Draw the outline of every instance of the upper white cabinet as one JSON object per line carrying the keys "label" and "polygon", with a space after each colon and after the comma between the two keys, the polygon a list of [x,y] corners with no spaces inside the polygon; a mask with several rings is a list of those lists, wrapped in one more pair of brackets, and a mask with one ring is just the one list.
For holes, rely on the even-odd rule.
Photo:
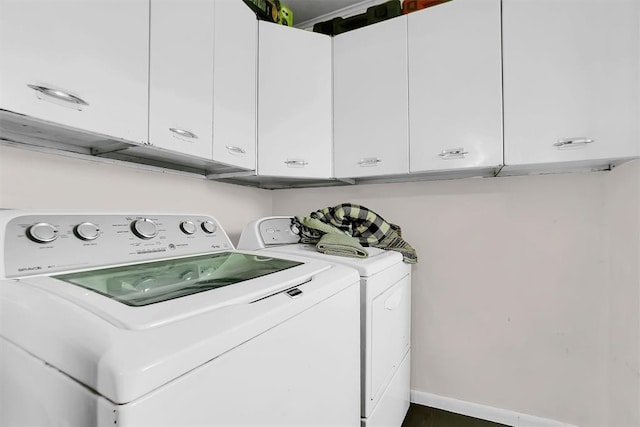
{"label": "upper white cabinet", "polygon": [[249,169],[256,169],[257,97],[258,22],[254,13],[240,0],[215,0],[213,95],[213,160]]}
{"label": "upper white cabinet", "polygon": [[259,26],[258,133],[258,174],[267,176],[307,178],[330,178],[332,174],[331,162],[332,154],[332,131],[331,38],[325,35],[260,21]]}
{"label": "upper white cabinet", "polygon": [[456,0],[409,14],[408,21],[410,172],[438,171],[471,168],[497,167],[502,164],[502,95],[501,62],[500,0]]}
{"label": "upper white cabinet", "polygon": [[257,23],[255,16],[241,0],[151,0],[150,107],[150,144],[174,151],[249,169],[255,169],[257,43]]}
{"label": "upper white cabinet", "polygon": [[406,15],[338,35],[334,39],[334,157],[336,177],[343,178],[409,173],[407,62],[407,22]]}
{"label": "upper white cabinet", "polygon": [[622,158],[639,155],[639,63],[640,53],[638,25],[640,2],[635,0],[503,0],[505,161],[506,165],[524,165]]}
{"label": "upper white cabinet", "polygon": [[0,5],[0,108],[47,121],[79,129],[142,143],[147,141],[149,22],[149,1],[77,0],[60,1],[42,0],[1,0]]}
{"label": "upper white cabinet", "polygon": [[153,145],[174,151],[212,160],[212,142],[214,42],[214,2],[207,0],[151,0],[151,21],[149,142]]}

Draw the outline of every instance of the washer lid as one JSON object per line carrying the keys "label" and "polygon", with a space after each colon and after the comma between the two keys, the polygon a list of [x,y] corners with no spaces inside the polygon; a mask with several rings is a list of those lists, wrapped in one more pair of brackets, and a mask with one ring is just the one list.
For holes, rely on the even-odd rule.
{"label": "washer lid", "polygon": [[313,263],[289,259],[276,258],[258,253],[244,253],[232,251],[215,253],[69,273],[46,277],[35,277],[28,279],[29,283],[65,299],[123,329],[146,329],[156,327],[207,311],[234,304],[246,304],[303,283],[331,266],[324,263]]}
{"label": "washer lid", "polygon": [[220,252],[185,258],[163,260],[141,264],[129,265],[57,275],[54,278],[88,289],[130,306],[140,307],[224,287],[289,269],[303,264],[302,262],[243,253],[231,252]]}
{"label": "washer lid", "polygon": [[348,266],[356,269],[361,277],[370,277],[396,264],[403,262],[403,256],[398,252],[370,247],[364,248],[369,255],[367,258],[357,258],[332,255],[328,255],[318,252],[314,244],[293,244],[292,245],[272,246],[268,247],[269,252],[285,253],[324,261]]}

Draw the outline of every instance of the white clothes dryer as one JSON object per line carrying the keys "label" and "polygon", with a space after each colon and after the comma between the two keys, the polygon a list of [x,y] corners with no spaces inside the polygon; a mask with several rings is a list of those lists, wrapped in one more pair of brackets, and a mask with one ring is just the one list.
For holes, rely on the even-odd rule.
{"label": "white clothes dryer", "polygon": [[249,223],[242,232],[238,246],[240,250],[263,250],[271,252],[299,256],[354,267],[360,273],[361,316],[361,409],[362,425],[368,427],[397,427],[401,425],[410,405],[411,266],[404,263],[401,253],[369,247],[365,248],[369,255],[366,259],[326,255],[317,251],[314,245],[300,244],[298,232],[290,216],[275,216],[260,219]]}
{"label": "white clothes dryer", "polygon": [[360,426],[359,276],[355,270],[339,265],[281,253],[236,251],[219,223],[211,216],[180,214],[114,214],[0,211],[0,426],[267,426]]}

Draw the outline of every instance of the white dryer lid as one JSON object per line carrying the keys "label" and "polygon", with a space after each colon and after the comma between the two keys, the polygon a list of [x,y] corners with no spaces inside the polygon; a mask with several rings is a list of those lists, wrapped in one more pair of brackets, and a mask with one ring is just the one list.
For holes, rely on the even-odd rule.
{"label": "white dryer lid", "polygon": [[398,252],[369,247],[364,248],[369,254],[367,258],[357,258],[323,254],[316,249],[315,245],[309,244],[289,244],[291,245],[273,246],[268,247],[268,251],[305,257],[343,265],[356,269],[361,277],[370,277],[390,267],[403,262],[403,256]]}
{"label": "white dryer lid", "polygon": [[306,245],[297,243],[299,239],[297,227],[292,222],[293,216],[273,216],[258,219],[247,224],[243,229],[237,248],[243,250],[256,250],[263,249],[280,253],[292,254],[344,265],[354,268],[358,271],[361,277],[370,277],[394,265],[403,262],[403,256],[398,252],[385,250],[369,247],[364,248],[370,255],[366,258],[355,258],[339,256],[326,255],[317,251],[314,245]]}
{"label": "white dryer lid", "polygon": [[[355,270],[342,266],[261,251],[258,258],[278,257],[304,263],[284,270],[223,287],[143,306],[130,306],[93,290],[52,277],[42,276],[16,280],[0,281],[0,338],[9,341],[117,404],[128,403],[196,368],[306,310],[325,299],[358,282],[359,278]],[[295,286],[304,291],[303,297],[291,298],[285,292]]]}

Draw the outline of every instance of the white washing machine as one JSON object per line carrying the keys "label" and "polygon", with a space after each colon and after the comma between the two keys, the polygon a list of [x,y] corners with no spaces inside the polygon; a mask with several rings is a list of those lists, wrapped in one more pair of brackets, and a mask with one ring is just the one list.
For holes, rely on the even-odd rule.
{"label": "white washing machine", "polygon": [[237,247],[241,250],[263,250],[271,252],[299,256],[354,267],[360,274],[361,314],[361,407],[362,427],[400,427],[407,412],[410,401],[410,339],[411,317],[411,266],[403,262],[401,253],[367,247],[368,258],[354,258],[326,255],[318,252],[314,245],[298,244],[299,236],[296,229],[292,229],[292,217],[278,216],[259,219],[248,224],[243,231]]}
{"label": "white washing machine", "polygon": [[355,269],[281,253],[236,251],[221,226],[211,216],[179,214],[109,214],[0,211],[0,426],[358,426],[360,422],[360,348],[359,278]]}

